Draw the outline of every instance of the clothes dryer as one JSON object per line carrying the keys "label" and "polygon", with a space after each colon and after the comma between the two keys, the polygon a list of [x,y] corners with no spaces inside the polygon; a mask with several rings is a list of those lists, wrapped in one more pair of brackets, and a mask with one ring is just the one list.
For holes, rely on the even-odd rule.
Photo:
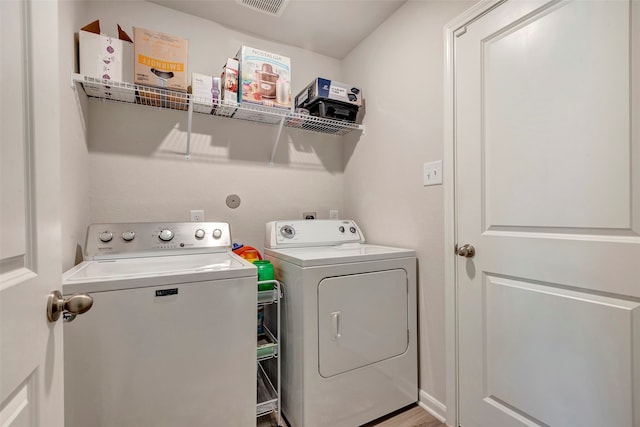
{"label": "clothes dryer", "polygon": [[284,296],[281,315],[282,399],[283,412],[292,427],[353,427],[370,421],[418,401],[417,365],[416,255],[413,250],[366,244],[362,232],[354,221],[342,220],[273,221],[266,225],[265,256],[273,263],[277,280],[283,282]]}

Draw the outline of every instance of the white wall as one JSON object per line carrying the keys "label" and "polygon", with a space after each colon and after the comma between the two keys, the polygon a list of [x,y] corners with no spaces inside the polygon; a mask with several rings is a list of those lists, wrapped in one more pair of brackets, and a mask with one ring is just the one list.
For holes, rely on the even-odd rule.
{"label": "white wall", "polygon": [[86,99],[77,99],[76,93],[71,86],[71,74],[75,67],[75,48],[76,44],[74,34],[80,26],[84,25],[80,19],[85,6],[84,2],[74,2],[60,1],[59,6],[60,73],[61,77],[60,87],[61,147],[61,180],[62,186],[61,215],[62,251],[63,271],[68,269],[81,260],[81,245],[84,245],[87,224],[89,223],[89,161],[84,124],[85,119],[79,102],[83,101],[86,105]]}
{"label": "white wall", "polygon": [[445,390],[444,236],[443,186],[423,187],[423,162],[443,159],[443,78],[444,56],[443,25],[471,6],[474,2],[450,1],[409,1],[348,55],[342,63],[345,82],[363,86],[366,101],[365,134],[358,143],[350,142],[345,145],[345,173],[344,208],[346,215],[355,219],[362,228],[369,242],[413,248],[418,253],[419,292],[420,384],[422,401],[444,417]]}
{"label": "white wall", "polygon": [[[265,222],[276,219],[302,218],[302,211],[316,211],[320,218],[328,218],[329,209],[342,209],[343,181],[342,141],[340,137],[322,135],[289,129],[283,131],[274,166],[269,168],[269,160],[278,127],[194,114],[191,161],[185,160],[187,116],[185,112],[161,110],[143,106],[109,103],[90,99],[87,131],[89,199],[89,222],[164,221],[189,221],[189,209],[205,209],[205,221],[230,221],[234,239],[262,249]],[[161,31],[189,39],[189,71],[218,76],[227,57],[234,56],[240,46],[244,44],[289,56],[292,61],[292,96],[319,74],[340,80],[340,61],[301,49],[262,40],[228,29],[218,24],[145,2],[87,1],[82,24],[100,19],[103,33],[114,34],[118,23],[132,36],[132,26]],[[224,202],[228,194],[238,194],[243,202],[237,210],[229,209]],[[82,149],[75,146],[74,151],[79,154]],[[84,172],[78,164],[75,172]]]}

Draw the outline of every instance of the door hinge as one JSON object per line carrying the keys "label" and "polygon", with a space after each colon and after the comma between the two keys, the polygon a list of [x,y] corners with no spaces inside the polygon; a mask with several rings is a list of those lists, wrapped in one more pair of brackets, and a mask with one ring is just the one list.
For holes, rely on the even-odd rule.
{"label": "door hinge", "polygon": [[455,31],[454,34],[457,38],[462,36],[463,35],[467,32],[467,26],[464,26]]}

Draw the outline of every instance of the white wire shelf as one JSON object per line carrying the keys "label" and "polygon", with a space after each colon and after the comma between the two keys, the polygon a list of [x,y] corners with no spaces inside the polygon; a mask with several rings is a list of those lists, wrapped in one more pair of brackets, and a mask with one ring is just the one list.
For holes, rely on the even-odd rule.
{"label": "white wire shelf", "polygon": [[135,84],[102,79],[78,74],[72,74],[73,83],[80,83],[86,94],[90,97],[111,101],[132,103],[166,109],[174,109],[235,119],[299,129],[315,132],[336,135],[345,135],[352,132],[365,130],[363,125],[339,120],[335,120],[295,113],[289,110],[265,107],[248,104],[228,105],[221,101],[213,101],[196,97],[190,94]]}
{"label": "white wire shelf", "polygon": [[259,417],[278,411],[279,403],[278,395],[276,390],[261,364],[257,363],[257,395],[256,416]]}

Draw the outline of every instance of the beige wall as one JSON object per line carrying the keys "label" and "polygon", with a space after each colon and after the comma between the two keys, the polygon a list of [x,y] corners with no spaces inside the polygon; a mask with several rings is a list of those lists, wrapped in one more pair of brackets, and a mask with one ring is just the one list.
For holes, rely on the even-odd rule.
{"label": "beige wall", "polygon": [[80,107],[80,101],[86,103],[86,99],[78,99],[75,92],[71,86],[71,74],[75,66],[75,44],[74,33],[82,25],[81,18],[86,3],[61,1],[59,5],[60,68],[61,82],[60,94],[61,140],[61,180],[62,186],[61,197],[61,219],[63,271],[69,269],[81,259],[81,252],[80,245],[84,245],[86,227],[89,222],[89,185],[90,179],[89,160],[84,123],[85,118]]}
{"label": "beige wall", "polygon": [[[87,223],[100,222],[152,221],[189,221],[189,209],[205,209],[205,221],[230,221],[234,240],[262,249],[265,222],[276,219],[302,218],[302,211],[316,211],[319,218],[328,218],[330,208],[342,210],[343,175],[342,140],[338,137],[284,129],[273,167],[268,166],[278,127],[194,114],[191,161],[185,160],[187,116],[185,112],[160,110],[133,105],[107,103],[87,98],[81,93],[79,101],[89,105],[79,113],[76,101],[68,104],[75,123],[83,113],[87,116],[87,142],[75,124],[67,133],[74,134],[65,144],[65,199],[64,242],[65,268],[74,264],[76,247],[83,244]],[[81,6],[68,6],[70,13],[83,14],[72,31],[93,20],[100,19],[103,33],[114,34],[118,23],[132,36],[132,26],[162,31],[189,39],[189,71],[218,75],[227,57],[234,56],[242,43],[289,56],[292,61],[292,96],[318,75],[340,80],[340,61],[301,49],[270,42],[227,29],[221,25],[146,2],[90,1]],[[225,200],[228,194],[238,194],[243,202],[234,211],[226,206]]]}
{"label": "beige wall", "polygon": [[444,241],[443,186],[423,187],[423,162],[443,159],[443,78],[444,56],[443,26],[474,3],[458,1],[409,1],[347,56],[343,62],[345,81],[363,86],[366,103],[365,134],[358,143],[348,142],[345,146],[345,168],[344,211],[362,227],[369,242],[415,248],[418,254],[419,290],[420,384],[422,401],[444,415],[445,387]]}

